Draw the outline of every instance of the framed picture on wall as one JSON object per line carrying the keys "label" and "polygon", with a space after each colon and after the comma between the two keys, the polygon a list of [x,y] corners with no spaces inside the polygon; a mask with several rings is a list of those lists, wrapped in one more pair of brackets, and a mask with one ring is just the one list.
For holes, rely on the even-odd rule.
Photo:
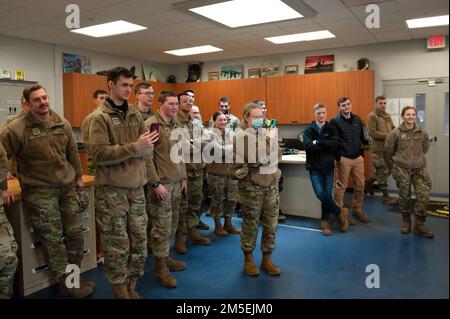
{"label": "framed picture on wall", "polygon": [[305,74],[313,73],[328,72],[333,72],[334,64],[334,55],[324,55],[320,56],[316,56],[306,57],[305,64]]}
{"label": "framed picture on wall", "polygon": [[243,77],[243,65],[234,65],[232,66],[222,66],[221,72],[220,75],[220,80],[237,79],[242,79]]}
{"label": "framed picture on wall", "polygon": [[214,81],[219,80],[219,72],[209,72],[208,75],[208,81]]}
{"label": "framed picture on wall", "polygon": [[266,67],[262,68],[261,72],[261,76],[264,77],[277,76],[279,73],[279,68],[278,66],[275,66],[271,67]]}
{"label": "framed picture on wall", "polygon": [[64,73],[82,73],[91,74],[92,72],[90,61],[90,57],[72,54],[63,53],[63,69]]}
{"label": "framed picture on wall", "polygon": [[294,74],[298,74],[298,65],[289,65],[285,66],[285,75]]}
{"label": "framed picture on wall", "polygon": [[248,78],[257,78],[261,77],[261,68],[250,68],[252,69],[248,69]]}

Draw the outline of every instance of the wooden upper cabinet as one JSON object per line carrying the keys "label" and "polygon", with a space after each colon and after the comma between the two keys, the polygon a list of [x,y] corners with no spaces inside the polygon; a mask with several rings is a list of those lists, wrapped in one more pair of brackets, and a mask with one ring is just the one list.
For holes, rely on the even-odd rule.
{"label": "wooden upper cabinet", "polygon": [[265,95],[266,87],[264,78],[251,78],[249,79],[234,80],[212,81],[213,82],[218,82],[219,86],[220,96],[216,99],[215,106],[215,111],[219,110],[218,109],[218,102],[221,96],[224,96],[229,98],[231,102],[231,113],[240,119],[244,118],[243,117],[243,112],[246,105],[251,102],[258,99],[265,99]]}
{"label": "wooden upper cabinet", "polygon": [[352,113],[359,115],[364,122],[368,121],[367,120],[368,114],[372,111],[374,103],[374,82],[375,76],[373,70],[367,70],[363,71],[354,71],[346,72],[348,75],[348,92],[347,97],[351,99],[352,103]]}
{"label": "wooden upper cabinet", "polygon": [[305,94],[304,86],[305,87],[304,75],[290,75],[288,76],[270,77],[266,78],[266,102],[268,110],[268,118],[275,118],[279,124],[300,124],[307,120],[303,110]]}
{"label": "wooden upper cabinet", "polygon": [[76,73],[65,73],[63,76],[63,90],[64,112],[64,116],[70,123],[74,127],[79,127],[86,116],[92,112],[96,107],[93,101],[93,94],[96,89],[101,89],[108,91],[106,79],[106,76]]}
{"label": "wooden upper cabinet", "polygon": [[[63,78],[64,114],[64,117],[70,122],[73,127],[80,127],[82,122],[86,116],[92,112],[96,107],[92,100],[94,91],[98,89],[102,89],[108,92],[107,77],[102,75],[74,73],[64,73]],[[156,111],[159,107],[158,101],[159,93],[164,90],[174,90],[174,84],[138,80],[134,80],[134,86],[141,82],[147,82],[153,85],[155,93],[152,109]],[[136,103],[136,98],[133,89],[128,102],[132,104]]]}
{"label": "wooden upper cabinet", "polygon": [[346,95],[348,91],[347,72],[328,72],[324,73],[310,74],[305,75],[304,100],[304,115],[305,123],[311,123],[315,119],[313,110],[313,106],[318,103],[326,104],[327,109],[328,120],[338,114],[339,110],[337,106],[337,100],[341,97]]}

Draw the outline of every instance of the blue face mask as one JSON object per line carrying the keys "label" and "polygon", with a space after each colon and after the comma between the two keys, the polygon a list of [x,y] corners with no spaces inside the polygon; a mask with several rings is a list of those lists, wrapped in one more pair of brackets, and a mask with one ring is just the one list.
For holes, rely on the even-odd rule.
{"label": "blue face mask", "polygon": [[264,123],[264,119],[263,118],[259,118],[257,119],[253,119],[252,122],[252,126],[254,129],[258,129],[262,127]]}

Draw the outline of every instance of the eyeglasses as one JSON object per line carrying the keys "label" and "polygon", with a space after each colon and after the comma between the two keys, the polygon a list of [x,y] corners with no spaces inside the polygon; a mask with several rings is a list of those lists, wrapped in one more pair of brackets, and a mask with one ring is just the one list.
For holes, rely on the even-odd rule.
{"label": "eyeglasses", "polygon": [[147,92],[145,93],[137,93],[139,94],[143,94],[148,96],[152,96],[156,94],[153,92]]}

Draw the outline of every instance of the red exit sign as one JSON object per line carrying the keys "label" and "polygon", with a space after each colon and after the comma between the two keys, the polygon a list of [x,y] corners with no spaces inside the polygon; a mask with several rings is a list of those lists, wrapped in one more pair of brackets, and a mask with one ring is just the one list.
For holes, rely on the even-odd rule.
{"label": "red exit sign", "polygon": [[445,37],[444,35],[440,35],[438,36],[429,36],[427,39],[427,47],[428,49],[443,48],[445,47]]}

